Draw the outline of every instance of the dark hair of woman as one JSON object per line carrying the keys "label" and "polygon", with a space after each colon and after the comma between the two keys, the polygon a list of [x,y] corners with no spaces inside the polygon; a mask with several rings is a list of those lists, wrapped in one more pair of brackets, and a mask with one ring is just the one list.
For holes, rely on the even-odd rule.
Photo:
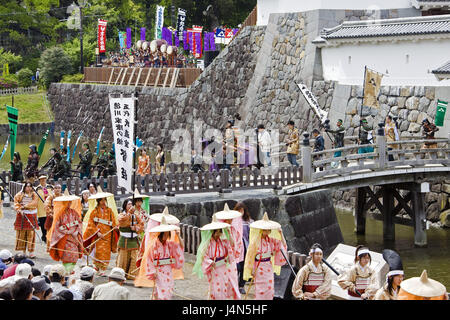
{"label": "dark hair of woman", "polygon": [[311,247],[311,250],[317,249],[318,248],[322,250],[323,250],[322,246],[318,243],[314,243]]}
{"label": "dark hair of woman", "polygon": [[163,144],[161,143],[156,144],[161,148],[161,150],[165,149],[163,148]]}
{"label": "dark hair of woman", "polygon": [[387,287],[388,291],[390,295],[393,295],[394,288],[393,287],[393,282],[394,276],[390,276],[389,278],[388,276]]}
{"label": "dark hair of woman", "polygon": [[361,255],[361,257],[358,254],[359,250],[364,248],[367,249],[369,249],[365,246],[363,245],[358,245],[356,249],[354,262],[356,263],[357,262],[361,259],[359,258],[366,256],[366,255],[368,256],[370,261],[369,264],[371,263],[371,257],[369,253],[368,253]]}
{"label": "dark hair of woman", "polygon": [[15,158],[16,156],[17,161],[21,161],[21,158],[19,152],[15,152],[14,155]]}
{"label": "dark hair of woman", "polygon": [[30,186],[32,189],[33,187],[31,182],[27,182],[25,183],[24,184],[22,188],[22,192],[25,193],[25,188],[28,186]]}
{"label": "dark hair of woman", "polygon": [[249,221],[251,217],[247,206],[242,202],[238,202],[235,206],[233,210],[240,211],[238,210],[243,209],[244,211],[242,218],[242,220],[247,221]]}
{"label": "dark hair of woman", "polygon": [[165,232],[160,232],[158,236],[159,241],[162,243],[163,243],[163,239]]}
{"label": "dark hair of woman", "polygon": [[129,199],[127,199],[123,202],[122,209],[125,214],[127,210],[126,209],[127,206],[130,201],[131,203],[131,200]]}

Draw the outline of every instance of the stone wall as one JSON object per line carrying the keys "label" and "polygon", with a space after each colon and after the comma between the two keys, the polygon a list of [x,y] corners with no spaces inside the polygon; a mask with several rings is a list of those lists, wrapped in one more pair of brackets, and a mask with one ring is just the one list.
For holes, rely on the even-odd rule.
{"label": "stone wall", "polygon": [[[50,123],[19,123],[17,129],[18,135],[40,135],[45,134],[46,130],[54,128],[54,123],[52,122],[48,122]],[[3,135],[8,135],[10,130],[9,128],[9,124],[1,124],[0,127],[0,134]]]}
{"label": "stone wall", "polygon": [[307,254],[311,245],[317,242],[323,246],[326,254],[330,254],[337,244],[343,242],[343,237],[336,216],[332,201],[331,194],[328,190],[318,190],[294,196],[278,196],[252,197],[230,200],[212,200],[195,202],[173,203],[150,203],[150,212],[161,212],[167,205],[170,213],[178,217],[182,223],[186,223],[200,227],[211,222],[213,213],[222,210],[226,202],[231,209],[236,205],[236,200],[244,202],[248,209],[253,220],[260,220],[266,211],[270,219],[279,222],[282,226],[289,250]]}

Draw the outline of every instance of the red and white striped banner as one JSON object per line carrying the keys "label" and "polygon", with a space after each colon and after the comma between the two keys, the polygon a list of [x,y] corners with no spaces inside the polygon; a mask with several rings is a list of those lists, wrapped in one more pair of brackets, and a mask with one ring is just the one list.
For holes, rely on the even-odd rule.
{"label": "red and white striped banner", "polygon": [[99,19],[98,22],[98,43],[99,53],[103,53],[106,52],[106,30],[107,22],[108,21]]}

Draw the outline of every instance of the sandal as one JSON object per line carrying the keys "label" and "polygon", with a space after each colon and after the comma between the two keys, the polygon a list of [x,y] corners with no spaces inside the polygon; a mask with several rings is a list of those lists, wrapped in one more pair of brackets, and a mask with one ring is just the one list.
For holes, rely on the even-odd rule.
{"label": "sandal", "polygon": [[29,256],[30,259],[33,259],[37,257],[32,253],[30,253]]}

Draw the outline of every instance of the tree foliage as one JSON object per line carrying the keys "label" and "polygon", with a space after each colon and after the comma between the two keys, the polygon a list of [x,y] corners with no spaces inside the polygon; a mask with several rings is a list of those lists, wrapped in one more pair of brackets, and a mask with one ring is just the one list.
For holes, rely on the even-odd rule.
{"label": "tree foliage", "polygon": [[22,87],[30,87],[32,84],[32,79],[31,79],[34,74],[31,70],[27,68],[22,68],[24,69],[19,70],[17,74],[18,82],[19,86]]}
{"label": "tree foliage", "polygon": [[57,46],[46,49],[42,54],[39,63],[40,69],[40,77],[47,88],[51,82],[59,82],[65,74],[70,74],[72,71],[72,66],[71,61],[69,57],[60,46]]}

